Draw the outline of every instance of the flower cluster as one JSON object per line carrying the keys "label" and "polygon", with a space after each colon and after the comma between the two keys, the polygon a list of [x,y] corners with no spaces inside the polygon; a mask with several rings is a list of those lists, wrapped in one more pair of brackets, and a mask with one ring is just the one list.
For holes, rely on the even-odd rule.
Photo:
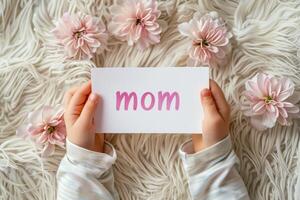
{"label": "flower cluster", "polygon": [[278,78],[268,75],[260,73],[253,78],[247,81],[245,85],[246,89],[244,92],[246,99],[242,108],[245,115],[250,117],[252,126],[259,130],[264,130],[268,128],[272,128],[277,121],[282,125],[291,125],[291,119],[296,117],[300,117],[299,112],[299,108],[294,105],[300,100],[300,95],[294,91],[294,85],[290,79],[286,78]]}
{"label": "flower cluster", "polygon": [[[158,9],[158,4],[156,0],[125,0],[122,4],[113,5],[110,10],[112,15],[112,18],[108,24],[108,28],[111,34],[122,41],[127,41],[130,46],[136,44],[139,50],[143,50],[147,48],[151,45],[156,44],[160,42],[160,35],[162,31],[160,24],[158,23],[158,19],[161,13]],[[91,59],[96,52],[100,52],[107,47],[108,33],[106,27],[103,22],[89,15],[86,15],[79,13],[72,15],[66,12],[58,22],[52,31],[59,43],[63,45],[68,58],[77,59]]]}
{"label": "flower cluster", "polygon": [[[137,49],[144,50],[152,45],[160,43],[160,35],[162,32],[162,20],[160,24],[158,19],[162,13],[158,8],[158,4],[156,0],[126,0],[114,5],[110,7],[111,18],[108,24],[108,31],[116,38],[122,41],[127,41],[129,46],[136,45]],[[208,65],[213,67],[221,63],[225,64],[227,54],[231,51],[230,39],[232,35],[227,28],[224,21],[220,18],[216,12],[212,12],[203,15],[198,12],[194,14],[193,19],[188,22],[183,23],[179,25],[179,31],[182,35],[186,36],[191,40],[189,52],[188,66]],[[91,59],[94,53],[105,49],[107,45],[108,33],[103,22],[89,15],[84,15],[80,13],[73,15],[65,13],[59,21],[53,31],[60,44],[64,46],[67,57],[75,59]]]}
{"label": "flower cluster", "polygon": [[26,139],[26,138],[30,139],[35,142],[38,148],[41,149],[42,156],[48,156],[53,154],[55,150],[55,144],[63,148],[65,144],[66,134],[65,122],[64,124],[63,115],[64,111],[60,105],[54,106],[56,107],[45,106],[35,111],[29,113],[27,117],[27,121],[19,127],[16,131],[16,135]]}

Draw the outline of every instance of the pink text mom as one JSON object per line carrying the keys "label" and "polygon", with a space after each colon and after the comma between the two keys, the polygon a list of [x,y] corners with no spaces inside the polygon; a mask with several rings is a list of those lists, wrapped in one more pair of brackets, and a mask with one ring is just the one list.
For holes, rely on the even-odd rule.
{"label": "pink text mom", "polygon": [[150,111],[151,110],[156,109],[160,111],[164,109],[168,111],[172,108],[176,110],[176,111],[179,110],[180,102],[180,97],[178,93],[176,92],[164,92],[160,91],[156,93],[148,92],[143,93],[140,97],[135,93],[137,92],[129,92],[131,93],[118,91],[115,93],[116,97],[116,110],[122,110],[122,107],[126,112],[130,106],[132,110],[137,110],[139,106],[140,108],[146,111]]}

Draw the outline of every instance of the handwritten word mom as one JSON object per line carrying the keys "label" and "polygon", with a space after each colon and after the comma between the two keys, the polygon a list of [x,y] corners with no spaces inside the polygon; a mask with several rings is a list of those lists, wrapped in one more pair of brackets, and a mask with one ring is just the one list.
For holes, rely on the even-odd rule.
{"label": "handwritten word mom", "polygon": [[146,111],[149,111],[153,109],[156,103],[157,103],[157,108],[159,111],[162,110],[164,104],[165,104],[166,110],[170,111],[172,103],[174,104],[173,109],[175,106],[175,110],[179,110],[180,102],[180,97],[178,93],[179,92],[163,92],[161,91],[157,92],[157,98],[153,93],[149,92],[146,92],[141,95],[140,102],[138,99],[138,95],[134,92],[129,92],[131,93],[118,91],[114,94],[116,94],[116,110],[120,111],[119,110],[123,101],[124,109],[124,110],[128,111],[130,103],[132,106],[133,110],[137,110],[138,108],[138,103],[140,103],[141,108]]}

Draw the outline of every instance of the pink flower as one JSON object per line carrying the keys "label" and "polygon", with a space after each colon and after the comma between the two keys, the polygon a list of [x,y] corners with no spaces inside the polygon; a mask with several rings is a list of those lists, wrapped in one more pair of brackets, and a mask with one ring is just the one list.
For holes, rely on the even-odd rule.
{"label": "pink flower", "polygon": [[42,151],[42,156],[48,156],[54,153],[55,145],[59,146],[64,147],[65,143],[66,135],[66,131],[65,124],[63,119],[63,115],[64,111],[60,105],[55,107],[45,106],[38,110],[29,113],[27,117],[27,121],[16,130],[16,135],[33,140]]}
{"label": "pink flower", "polygon": [[83,15],[79,13],[72,16],[66,12],[58,22],[56,26],[52,31],[58,40],[64,47],[66,54],[68,58],[83,59],[91,59],[94,53],[99,52],[106,48],[108,36],[105,25],[101,21],[96,19],[89,15]]}
{"label": "pink flower", "polygon": [[152,45],[160,42],[160,38],[161,28],[158,22],[158,18],[161,12],[158,9],[157,1],[153,0],[125,0],[119,5],[113,5],[110,10],[112,15],[112,19],[108,25],[108,30],[117,38],[123,41],[127,41],[131,47],[135,42],[139,49],[143,50]]}
{"label": "pink flower", "polygon": [[228,30],[225,25],[223,21],[216,12],[211,12],[202,16],[200,13],[195,13],[192,19],[188,23],[186,22],[179,25],[178,27],[181,34],[188,37],[191,41],[189,49],[189,54],[188,65],[191,66],[209,65],[212,67],[216,66],[221,63],[224,63],[226,56],[231,50],[231,45],[229,41],[232,35]]}
{"label": "pink flower", "polygon": [[251,117],[251,123],[256,129],[260,130],[264,130],[268,128],[272,128],[277,121],[282,125],[291,125],[291,119],[300,117],[299,112],[299,108],[294,105],[300,100],[300,94],[294,91],[294,85],[290,79],[286,78],[278,78],[268,75],[260,73],[250,80],[245,83],[246,90],[244,92],[244,96],[246,97],[246,101],[243,106],[242,109],[245,115]]}

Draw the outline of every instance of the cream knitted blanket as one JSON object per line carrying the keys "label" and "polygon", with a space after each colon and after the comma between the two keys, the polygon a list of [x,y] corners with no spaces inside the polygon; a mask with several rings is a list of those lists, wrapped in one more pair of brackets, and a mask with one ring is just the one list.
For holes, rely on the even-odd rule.
{"label": "cream knitted blanket", "polygon": [[[161,16],[168,24],[162,35],[161,43],[143,52],[138,51],[124,43],[112,38],[109,41],[109,50],[90,61],[63,61],[63,54],[54,43],[54,38],[50,31],[54,26],[54,21],[61,17],[65,11],[74,12],[79,11],[104,18],[108,16],[108,8],[114,0],[0,0],[0,199],[55,199],[56,182],[55,175],[59,163],[65,151],[61,148],[51,157],[44,159],[40,158],[33,144],[15,137],[15,130],[22,122],[28,112],[45,104],[53,105],[61,102],[65,91],[74,84],[78,84],[90,79],[90,68],[105,66],[151,66],[160,67],[185,65],[187,43],[180,35],[177,29],[178,24],[189,20],[195,11],[207,12],[216,11],[226,20],[234,36],[233,52],[230,64],[224,69],[211,69],[211,75],[223,88],[232,107],[231,132],[236,152],[241,161],[241,173],[252,199],[290,200],[295,199],[297,172],[300,172],[300,165],[298,161],[300,133],[298,121],[289,127],[277,126],[265,132],[257,132],[250,126],[240,110],[240,95],[244,88],[245,81],[261,71],[276,75],[289,77],[296,85],[298,91],[300,87],[300,59],[297,55],[300,37],[300,0],[239,0],[188,0],[178,0],[160,1],[159,8],[162,12]],[[179,145],[189,136],[177,135],[113,135],[107,137],[117,148],[118,159],[114,169],[116,184],[121,199],[162,199],[189,199],[187,184],[177,152]]]}

